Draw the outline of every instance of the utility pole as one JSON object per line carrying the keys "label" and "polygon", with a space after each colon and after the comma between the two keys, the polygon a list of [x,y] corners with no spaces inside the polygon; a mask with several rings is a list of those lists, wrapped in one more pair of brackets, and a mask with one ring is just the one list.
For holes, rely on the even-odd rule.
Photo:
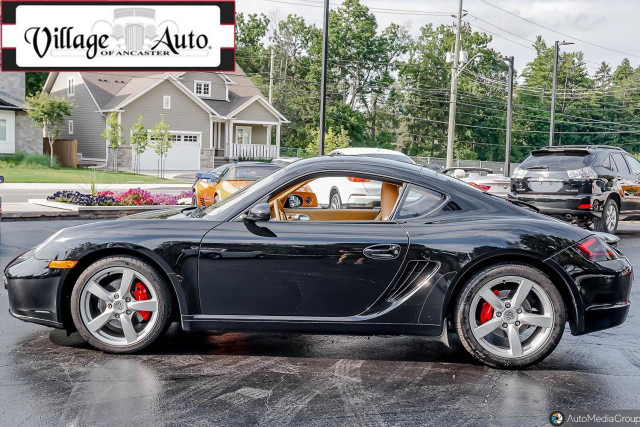
{"label": "utility pole", "polygon": [[269,93],[269,103],[272,104],[273,102],[273,98],[274,76],[274,50],[272,45],[271,49],[270,68],[270,72]]}
{"label": "utility pole", "polygon": [[463,8],[463,0],[459,0],[457,20],[456,36],[454,52],[453,65],[451,72],[451,84],[450,103],[448,128],[447,151],[447,157],[446,162],[447,168],[453,167],[454,147],[454,143],[456,120],[457,96],[457,82],[460,50],[461,28]]}
{"label": "utility pole", "polygon": [[324,155],[326,116],[327,69],[328,51],[328,37],[329,15],[329,0],[324,0],[324,14],[323,37],[322,73],[321,84],[320,125],[320,130],[319,153],[320,156]]}
{"label": "utility pole", "polygon": [[553,146],[554,140],[555,116],[556,97],[557,85],[557,70],[558,64],[559,46],[562,46],[574,44],[573,42],[560,41],[555,41],[554,53],[553,70],[553,77],[552,94],[550,126],[549,146]]}
{"label": "utility pole", "polygon": [[505,158],[504,177],[510,177],[511,155],[512,131],[512,117],[513,91],[514,69],[514,56],[510,56],[505,58],[509,65],[508,86],[507,120],[506,127],[506,141]]}

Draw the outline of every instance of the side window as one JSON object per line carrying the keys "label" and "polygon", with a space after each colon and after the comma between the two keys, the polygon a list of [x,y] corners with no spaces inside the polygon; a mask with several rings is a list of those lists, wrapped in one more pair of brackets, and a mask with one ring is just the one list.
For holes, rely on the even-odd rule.
{"label": "side window", "polygon": [[625,156],[628,163],[631,169],[631,173],[635,175],[640,175],[640,162],[633,157],[631,156]]}
{"label": "side window", "polygon": [[611,171],[616,171],[612,165],[611,156],[607,156],[603,162],[602,165],[602,167]]}
{"label": "side window", "polygon": [[627,164],[622,154],[616,153],[617,154],[612,154],[611,156],[619,172],[626,174],[630,174],[631,173]]}
{"label": "side window", "polygon": [[417,186],[412,185],[407,188],[405,196],[396,214],[394,219],[409,219],[419,217],[429,213],[445,200],[445,196],[439,193]]}

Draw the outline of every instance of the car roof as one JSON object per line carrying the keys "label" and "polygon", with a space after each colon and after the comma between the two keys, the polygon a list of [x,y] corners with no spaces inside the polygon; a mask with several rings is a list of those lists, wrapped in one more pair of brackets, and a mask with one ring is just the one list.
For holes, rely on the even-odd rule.
{"label": "car roof", "polygon": [[366,147],[349,147],[347,148],[342,148],[333,150],[329,155],[339,154],[346,155],[355,155],[378,154],[391,154],[396,155],[407,156],[403,153],[398,151],[380,148]]}
{"label": "car roof", "polygon": [[558,145],[554,146],[541,147],[531,152],[557,151],[580,150],[585,150],[591,152],[595,151],[608,150],[626,152],[625,150],[619,147],[606,145]]}
{"label": "car roof", "polygon": [[273,167],[271,168],[278,167],[278,166],[271,163],[254,161],[245,161],[241,162],[235,163],[229,165],[229,166],[242,167],[246,166],[253,167]]}
{"label": "car roof", "polygon": [[[341,170],[348,170],[350,166],[358,167],[359,166],[373,166],[380,169],[382,172],[390,168],[414,174],[420,175],[423,170],[423,166],[411,163],[401,162],[384,158],[361,156],[322,156],[305,159],[298,161],[287,166],[286,169],[292,171],[302,168],[314,169],[318,171],[329,170],[335,167]],[[431,170],[424,170],[429,172],[435,176],[435,172]]]}

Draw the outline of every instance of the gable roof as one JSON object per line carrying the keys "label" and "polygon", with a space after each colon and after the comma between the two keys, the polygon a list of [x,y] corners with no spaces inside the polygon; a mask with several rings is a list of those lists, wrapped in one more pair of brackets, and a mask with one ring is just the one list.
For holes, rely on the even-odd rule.
{"label": "gable roof", "polygon": [[[196,96],[179,81],[180,77],[186,73],[181,72],[167,73],[152,73],[132,72],[124,74],[115,72],[111,73],[104,73],[86,72],[80,73],[89,91],[94,98],[101,112],[116,110],[122,108],[129,103],[171,76],[170,80],[187,95],[209,112],[222,117],[226,117],[231,113],[239,110],[243,105],[253,103],[258,96],[264,99],[261,92],[239,66],[236,63],[236,71],[232,73],[214,73],[222,75],[229,89],[229,101],[205,99]],[[49,91],[58,73],[51,73],[44,89]],[[276,111],[276,116],[287,122],[285,118],[270,105],[271,110]]]}
{"label": "gable roof", "polygon": [[0,90],[0,110],[23,110],[28,108],[28,106],[24,100],[25,99],[19,99],[4,91]]}

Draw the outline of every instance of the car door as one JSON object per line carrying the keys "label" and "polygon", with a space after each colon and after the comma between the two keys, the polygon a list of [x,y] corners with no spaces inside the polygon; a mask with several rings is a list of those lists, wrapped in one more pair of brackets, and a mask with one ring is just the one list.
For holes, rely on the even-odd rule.
{"label": "car door", "polygon": [[631,171],[631,175],[632,175],[630,188],[629,195],[635,199],[635,210],[640,212],[640,162],[636,159],[629,155],[624,155],[625,158]]}
{"label": "car door", "polygon": [[627,163],[624,158],[623,154],[619,153],[614,153],[610,156],[618,171],[618,175],[617,178],[619,186],[623,190],[623,195],[621,205],[621,213],[638,210],[637,177],[631,174],[631,171]]}
{"label": "car door", "polygon": [[209,315],[324,317],[339,317],[357,315],[371,306],[390,284],[402,265],[408,246],[408,237],[403,228],[393,221],[274,221],[253,223],[238,220],[224,223],[207,233],[202,240],[199,261],[199,283],[202,314]]}

